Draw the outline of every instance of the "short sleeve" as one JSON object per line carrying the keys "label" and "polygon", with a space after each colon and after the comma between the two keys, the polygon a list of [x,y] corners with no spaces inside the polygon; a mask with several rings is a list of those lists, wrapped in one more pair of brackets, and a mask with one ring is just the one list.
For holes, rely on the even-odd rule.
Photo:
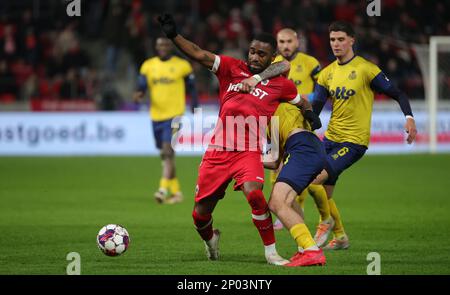
{"label": "short sleeve", "polygon": [[185,77],[191,74],[193,71],[191,64],[187,61],[186,60],[182,60],[182,66],[181,68],[182,72],[182,76]]}
{"label": "short sleeve", "polygon": [[142,75],[146,75],[148,71],[149,63],[149,61],[146,61],[141,65],[139,73]]}
{"label": "short sleeve", "polygon": [[318,75],[317,82],[317,84],[327,89],[328,89],[327,84],[327,72],[325,68],[324,70],[320,71]]}
{"label": "short sleeve", "polygon": [[367,77],[369,83],[378,75],[381,73],[381,69],[376,65],[370,62],[367,62],[366,67],[365,65],[365,70]]}
{"label": "short sleeve", "polygon": [[300,97],[298,94],[297,89],[295,85],[291,80],[285,79],[284,80],[283,86],[282,88],[282,92],[280,96],[280,99],[284,101],[287,101],[293,104],[296,104]]}
{"label": "short sleeve", "polygon": [[231,57],[223,55],[217,55],[216,54],[215,59],[213,66],[211,70],[214,74],[215,73],[218,78],[225,76],[227,76],[229,72],[232,65],[240,62],[240,61]]}

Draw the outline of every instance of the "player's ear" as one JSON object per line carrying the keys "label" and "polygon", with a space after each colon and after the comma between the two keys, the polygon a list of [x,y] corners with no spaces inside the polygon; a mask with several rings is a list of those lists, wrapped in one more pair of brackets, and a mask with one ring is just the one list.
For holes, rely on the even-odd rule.
{"label": "player's ear", "polygon": [[351,37],[350,40],[351,46],[353,46],[355,42],[355,38],[353,37]]}

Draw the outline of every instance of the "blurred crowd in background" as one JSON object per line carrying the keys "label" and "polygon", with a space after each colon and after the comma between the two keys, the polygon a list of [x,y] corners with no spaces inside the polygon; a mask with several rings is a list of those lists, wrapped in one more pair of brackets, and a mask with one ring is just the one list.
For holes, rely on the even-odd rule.
{"label": "blurred crowd in background", "polygon": [[[254,34],[265,31],[275,34],[283,27],[290,27],[296,30],[300,37],[301,49],[317,58],[323,67],[334,60],[329,48],[328,25],[335,20],[345,20],[353,24],[357,33],[356,52],[379,65],[395,83],[413,99],[424,99],[423,79],[412,44],[427,44],[430,35],[450,35],[450,2],[434,0],[382,0],[381,16],[369,17],[366,12],[368,2],[364,0],[246,0],[242,1],[185,0],[146,1],[142,0],[97,0],[81,1],[81,17],[67,17],[66,6],[71,1],[59,0],[16,0],[0,2],[0,103],[4,103],[34,99],[95,100],[101,109],[121,109],[121,102],[131,101],[132,86],[125,92],[119,88],[134,84],[140,65],[145,59],[154,55],[154,40],[162,34],[154,18],[164,10],[173,13],[178,24],[180,33],[206,50],[245,59],[249,41]],[[213,102],[216,95],[216,83],[212,75],[193,62],[197,86],[202,103]],[[119,62],[127,57],[125,66]]]}

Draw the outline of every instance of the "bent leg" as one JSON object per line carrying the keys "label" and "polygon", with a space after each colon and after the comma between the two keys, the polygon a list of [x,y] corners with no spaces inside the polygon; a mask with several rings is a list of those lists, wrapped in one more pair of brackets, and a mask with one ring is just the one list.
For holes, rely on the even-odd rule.
{"label": "bent leg", "polygon": [[283,182],[276,182],[269,201],[269,207],[271,211],[275,213],[289,230],[292,236],[300,249],[318,249],[308,229],[304,223],[303,218],[292,208],[292,204],[297,196],[297,192],[288,184]]}

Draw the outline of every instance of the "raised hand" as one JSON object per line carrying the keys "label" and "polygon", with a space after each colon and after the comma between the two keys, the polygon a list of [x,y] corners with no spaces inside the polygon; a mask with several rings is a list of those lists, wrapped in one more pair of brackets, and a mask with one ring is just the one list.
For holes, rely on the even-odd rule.
{"label": "raised hand", "polygon": [[161,15],[157,17],[157,19],[163,31],[168,38],[171,39],[175,38],[178,35],[175,21],[172,15],[168,14],[163,14],[161,17]]}

